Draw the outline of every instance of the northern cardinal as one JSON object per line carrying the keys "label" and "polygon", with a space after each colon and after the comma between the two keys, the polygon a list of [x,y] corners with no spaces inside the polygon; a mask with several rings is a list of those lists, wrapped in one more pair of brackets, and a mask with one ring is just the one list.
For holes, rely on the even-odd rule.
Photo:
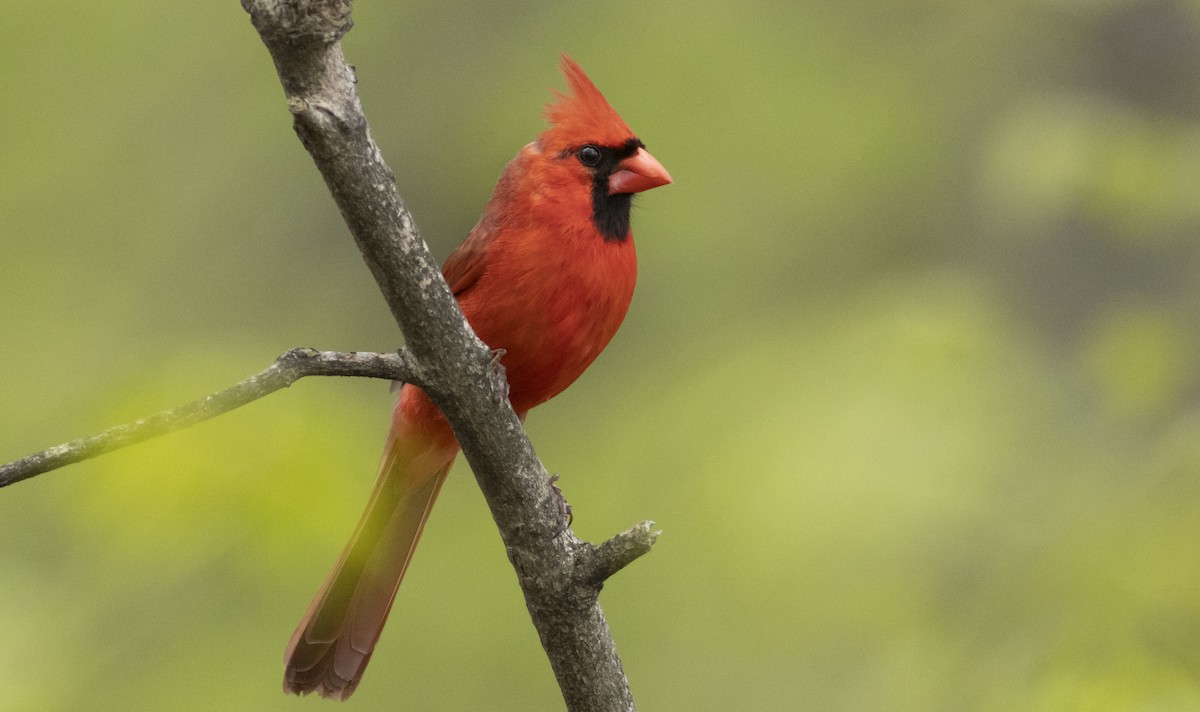
{"label": "northern cardinal", "polygon": [[[630,228],[632,194],[672,182],[668,172],[647,150],[581,69],[565,54],[560,62],[571,93],[558,93],[545,112],[551,126],[507,164],[479,222],[444,264],[443,273],[467,320],[480,338],[499,353],[510,387],[509,400],[519,417],[564,390],[592,363],[616,332],[630,304],[636,278],[636,258]],[[316,691],[324,697],[346,699],[358,686],[430,511],[459,448],[445,417],[418,387],[405,384],[397,399],[377,480],[363,516],[339,560],[313,600],[287,646],[284,690],[298,695]]]}

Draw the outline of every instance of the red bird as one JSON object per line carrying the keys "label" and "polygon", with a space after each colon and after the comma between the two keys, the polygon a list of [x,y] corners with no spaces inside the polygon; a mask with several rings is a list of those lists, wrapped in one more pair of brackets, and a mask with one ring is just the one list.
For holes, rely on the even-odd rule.
{"label": "red bird", "polygon": [[[571,89],[546,107],[550,127],[506,166],[479,222],[446,262],[442,271],[466,318],[479,337],[492,349],[502,350],[511,404],[519,417],[561,392],[580,376],[612,338],[626,314],[635,285],[636,259],[630,228],[632,194],[672,182],[668,173],[643,145],[576,63],[564,55],[560,64]],[[359,684],[430,510],[460,447],[444,417],[418,387],[405,385],[398,396],[375,488],[353,536],[291,638],[286,653],[285,691],[302,695],[313,691],[330,698],[346,699]]]}

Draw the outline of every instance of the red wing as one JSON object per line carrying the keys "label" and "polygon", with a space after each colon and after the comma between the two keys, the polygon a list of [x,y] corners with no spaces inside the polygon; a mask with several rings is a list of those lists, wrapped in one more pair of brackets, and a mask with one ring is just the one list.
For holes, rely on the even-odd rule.
{"label": "red wing", "polygon": [[485,228],[482,222],[475,227],[464,241],[447,258],[442,269],[442,273],[455,297],[459,297],[474,285],[485,270],[485,256],[491,241],[491,230]]}

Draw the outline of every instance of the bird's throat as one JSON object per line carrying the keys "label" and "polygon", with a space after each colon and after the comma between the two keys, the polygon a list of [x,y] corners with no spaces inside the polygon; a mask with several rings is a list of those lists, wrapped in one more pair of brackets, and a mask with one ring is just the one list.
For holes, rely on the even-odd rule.
{"label": "bird's throat", "polygon": [[631,209],[633,194],[625,193],[610,195],[608,191],[608,174],[598,173],[595,177],[592,189],[593,224],[607,242],[622,242],[629,238]]}

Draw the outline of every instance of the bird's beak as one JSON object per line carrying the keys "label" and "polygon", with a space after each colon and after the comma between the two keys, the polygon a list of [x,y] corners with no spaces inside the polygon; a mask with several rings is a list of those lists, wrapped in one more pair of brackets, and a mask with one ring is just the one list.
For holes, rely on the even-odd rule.
{"label": "bird's beak", "polygon": [[639,148],[635,154],[623,160],[617,164],[617,170],[612,173],[609,179],[609,194],[636,193],[660,186],[672,183],[672,179],[666,169],[650,154],[643,148]]}

